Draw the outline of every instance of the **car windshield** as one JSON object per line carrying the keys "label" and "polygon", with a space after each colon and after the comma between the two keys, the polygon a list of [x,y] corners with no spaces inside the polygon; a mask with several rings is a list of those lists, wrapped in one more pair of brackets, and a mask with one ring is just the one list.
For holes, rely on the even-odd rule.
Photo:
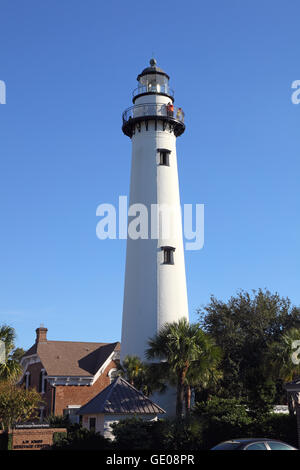
{"label": "car windshield", "polygon": [[234,450],[238,448],[241,444],[240,442],[236,441],[232,442],[224,442],[217,445],[210,450]]}

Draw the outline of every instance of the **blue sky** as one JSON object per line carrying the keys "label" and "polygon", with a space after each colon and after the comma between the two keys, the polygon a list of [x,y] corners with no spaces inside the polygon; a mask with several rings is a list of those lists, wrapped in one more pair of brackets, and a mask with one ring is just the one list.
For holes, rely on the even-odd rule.
{"label": "blue sky", "polygon": [[265,288],[290,298],[293,304],[300,305],[299,276],[299,244],[300,234],[299,211],[299,138],[300,106],[291,103],[292,82],[300,78],[299,51],[299,29],[300,6],[298,1],[258,0],[247,1],[215,0],[181,2],[177,0],[146,3],[135,1],[63,0],[0,0],[0,80],[6,81],[7,103],[0,106],[0,322],[15,326],[18,346],[28,348],[34,341],[36,328],[42,323],[48,327],[48,339],[83,341],[115,341],[120,340],[126,243],[123,239],[102,241],[96,238],[96,206],[104,202],[116,204],[120,195],[127,195],[129,190],[131,142],[121,131],[121,112],[131,105],[131,92],[137,86],[136,77],[154,54],[159,65],[170,75],[177,105],[182,106],[186,115],[186,132],[177,141],[182,203],[205,203],[205,244],[203,250],[185,253],[190,316],[192,321],[197,320],[196,309],[208,302],[211,294],[225,301],[239,289],[247,290]]}

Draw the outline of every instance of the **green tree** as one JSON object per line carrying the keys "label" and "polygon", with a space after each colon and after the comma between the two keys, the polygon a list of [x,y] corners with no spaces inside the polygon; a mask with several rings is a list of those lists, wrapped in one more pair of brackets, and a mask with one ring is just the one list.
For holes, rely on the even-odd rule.
{"label": "green tree", "polygon": [[190,451],[200,449],[201,437],[201,429],[196,419],[188,422],[181,422],[180,427],[175,420],[166,420],[148,421],[134,417],[117,422],[112,425],[113,433],[115,437],[113,444],[114,450],[126,450],[131,449],[163,451],[170,450],[175,450],[184,452],[188,450]]}
{"label": "green tree", "polygon": [[10,380],[2,380],[0,383],[0,423],[3,429],[8,433],[14,425],[20,422],[35,418],[37,413],[38,408],[42,402],[40,394],[34,389],[26,390],[17,386]]}
{"label": "green tree", "polygon": [[148,360],[161,359],[160,366],[164,371],[169,382],[176,383],[177,390],[176,409],[176,416],[181,419],[183,415],[183,405],[185,390],[189,390],[191,383],[194,383],[196,372],[200,374],[204,372],[209,366],[209,362],[212,358],[212,351],[217,356],[217,349],[209,340],[198,324],[190,324],[184,317],[177,322],[165,324],[157,334],[148,342],[149,347],[146,351],[146,356]]}
{"label": "green tree", "polygon": [[185,383],[185,406],[187,415],[189,415],[191,406],[191,390],[193,389],[197,392],[206,390],[216,386],[222,377],[222,373],[219,368],[220,363],[222,356],[222,351],[216,344],[213,338],[201,330],[199,330],[198,338],[197,339],[199,347],[201,351],[199,354],[198,359],[192,362],[187,373]]}
{"label": "green tree", "polygon": [[126,379],[132,386],[139,388],[141,383],[144,372],[144,365],[138,356],[133,356],[127,355],[124,359],[122,363],[119,363],[117,369],[120,375]]}
{"label": "green tree", "polygon": [[260,290],[250,293],[241,290],[227,302],[221,301],[212,296],[209,304],[204,308],[198,311],[202,328],[212,336],[223,351],[222,367],[223,372],[221,395],[227,397],[235,397],[243,400],[253,407],[258,403],[267,407],[276,401],[278,395],[275,382],[270,375],[270,371],[265,366],[265,356],[271,343],[279,340],[282,334],[292,328],[300,328],[300,309],[292,306],[289,299],[280,297],[277,293],[273,294],[266,290]]}
{"label": "green tree", "polygon": [[7,325],[2,325],[0,328],[0,340],[4,343],[5,347],[5,358],[3,362],[0,362],[0,380],[5,380],[11,378],[16,379],[21,372],[22,369],[20,364],[19,349],[15,349],[15,344],[14,344],[16,336],[15,331],[13,328]]}
{"label": "green tree", "polygon": [[163,392],[165,389],[164,377],[163,376],[155,365],[149,364],[142,362],[138,356],[131,356],[129,355],[124,358],[123,362],[118,364],[118,373],[128,381],[128,382],[147,396],[151,395],[155,391]]}
{"label": "green tree", "polygon": [[14,349],[10,357],[18,362],[20,362],[26,351],[22,348],[18,348],[20,347]]}
{"label": "green tree", "polygon": [[68,425],[67,433],[54,433],[54,443],[51,449],[57,451],[61,450],[63,451],[70,450],[68,451],[79,450],[109,450],[113,447],[111,441],[99,433],[96,433],[80,426],[79,424]]}
{"label": "green tree", "polygon": [[[300,328],[291,328],[280,336],[278,340],[271,343],[265,355],[264,362],[264,366],[271,374],[274,380],[278,380],[278,378],[284,383],[294,380],[300,377],[300,362],[295,349],[295,344],[299,346],[300,338]],[[290,414],[295,414],[295,405],[292,394],[288,393],[288,402]]]}

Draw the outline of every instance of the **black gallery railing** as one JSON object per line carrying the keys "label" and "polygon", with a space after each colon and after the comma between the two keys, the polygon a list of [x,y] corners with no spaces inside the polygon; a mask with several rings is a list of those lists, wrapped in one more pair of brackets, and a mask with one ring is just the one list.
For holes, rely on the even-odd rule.
{"label": "black gallery railing", "polygon": [[184,121],[184,114],[183,110],[179,107],[173,106],[166,104],[160,104],[146,103],[144,104],[136,105],[129,108],[124,111],[122,117],[124,125],[127,122],[131,119],[137,118],[141,118],[145,116],[164,117],[169,117],[177,120],[183,123]]}

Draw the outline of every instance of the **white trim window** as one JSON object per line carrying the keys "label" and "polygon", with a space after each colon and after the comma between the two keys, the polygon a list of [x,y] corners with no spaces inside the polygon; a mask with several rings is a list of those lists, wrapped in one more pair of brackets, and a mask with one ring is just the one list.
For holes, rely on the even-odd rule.
{"label": "white trim window", "polygon": [[39,379],[39,393],[45,394],[44,393],[46,392],[47,384],[46,372],[45,369],[41,369]]}
{"label": "white trim window", "polygon": [[25,386],[26,390],[28,390],[30,386],[31,380],[31,375],[29,371],[28,370],[25,374]]}

